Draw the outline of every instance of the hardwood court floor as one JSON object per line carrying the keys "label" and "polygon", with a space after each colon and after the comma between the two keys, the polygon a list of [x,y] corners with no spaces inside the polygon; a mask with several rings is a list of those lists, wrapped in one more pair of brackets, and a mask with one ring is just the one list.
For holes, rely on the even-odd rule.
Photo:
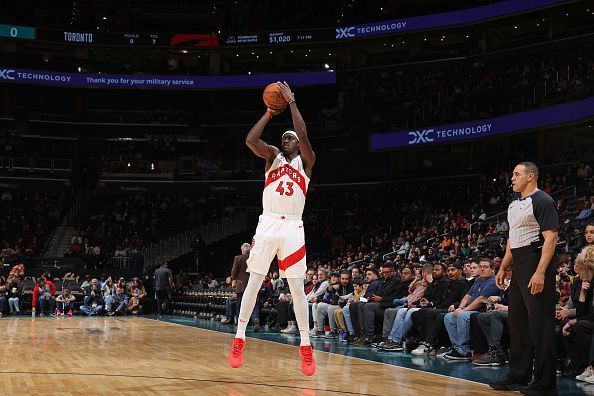
{"label": "hardwood court floor", "polygon": [[291,395],[308,396],[339,395],[475,395],[509,395],[509,393],[489,391],[488,387],[482,384],[319,351],[314,352],[318,369],[314,377],[305,377],[300,371],[300,361],[297,347],[267,341],[247,338],[244,367],[230,370],[226,358],[233,335],[137,317],[116,318],[112,317],[0,318],[0,345],[4,346],[0,361],[0,394],[13,395],[31,394],[58,395],[102,394],[244,396],[251,395]]}

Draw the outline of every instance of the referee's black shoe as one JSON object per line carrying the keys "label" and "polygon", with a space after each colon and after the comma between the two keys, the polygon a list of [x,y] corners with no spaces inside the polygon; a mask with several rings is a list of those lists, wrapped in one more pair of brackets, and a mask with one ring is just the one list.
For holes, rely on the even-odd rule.
{"label": "referee's black shoe", "polygon": [[492,389],[502,391],[516,391],[525,386],[528,382],[523,382],[514,378],[506,377],[502,378],[504,379],[489,382],[488,384]]}

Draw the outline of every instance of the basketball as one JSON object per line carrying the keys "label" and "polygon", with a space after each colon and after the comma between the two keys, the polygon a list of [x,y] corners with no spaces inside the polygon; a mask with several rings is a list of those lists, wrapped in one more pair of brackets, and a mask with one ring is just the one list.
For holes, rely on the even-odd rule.
{"label": "basketball", "polygon": [[286,106],[287,102],[280,91],[279,87],[278,87],[277,83],[272,83],[265,87],[263,94],[263,100],[266,106],[271,109],[279,111],[283,110]]}

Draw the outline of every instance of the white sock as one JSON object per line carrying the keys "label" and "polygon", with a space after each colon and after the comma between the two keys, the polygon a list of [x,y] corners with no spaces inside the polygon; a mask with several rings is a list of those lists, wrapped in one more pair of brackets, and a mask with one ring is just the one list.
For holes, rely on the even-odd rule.
{"label": "white sock", "polygon": [[293,300],[293,304],[295,315],[299,330],[301,341],[300,346],[306,346],[310,345],[309,332],[308,304],[304,290],[303,278],[293,278],[288,280],[288,283]]}
{"label": "white sock", "polygon": [[237,331],[235,338],[245,339],[245,334],[247,326],[255,305],[258,293],[265,278],[264,275],[254,273],[250,273],[249,280],[241,301],[240,311],[238,319]]}

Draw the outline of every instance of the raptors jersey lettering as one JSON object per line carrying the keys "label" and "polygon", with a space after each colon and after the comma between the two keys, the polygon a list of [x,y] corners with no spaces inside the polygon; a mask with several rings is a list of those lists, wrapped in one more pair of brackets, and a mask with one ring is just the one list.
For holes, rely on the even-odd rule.
{"label": "raptors jersey lettering", "polygon": [[295,157],[291,162],[287,161],[283,154],[279,153],[266,174],[266,180],[263,195],[263,208],[264,212],[270,212],[274,213],[300,217],[303,213],[308,185],[310,180],[305,173],[302,160],[300,156]]}

